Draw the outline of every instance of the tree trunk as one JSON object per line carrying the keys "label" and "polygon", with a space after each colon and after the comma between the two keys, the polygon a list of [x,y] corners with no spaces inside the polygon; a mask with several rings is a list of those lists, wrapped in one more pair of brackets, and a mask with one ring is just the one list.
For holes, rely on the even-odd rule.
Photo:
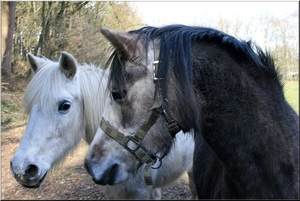
{"label": "tree trunk", "polygon": [[2,75],[10,77],[11,73],[11,68],[12,52],[13,40],[14,26],[15,20],[16,6],[17,2],[2,2],[2,6],[1,10],[2,14],[2,41],[4,41],[4,45],[2,42],[2,62],[1,67]]}
{"label": "tree trunk", "polygon": [[6,38],[8,29],[8,2],[2,2],[1,8],[2,26],[2,36],[1,41],[3,41],[2,44],[1,58],[3,58],[5,49],[5,42],[4,42]]}
{"label": "tree trunk", "polygon": [[39,48],[41,48],[41,51],[43,55],[44,56],[50,59],[51,59],[50,49],[51,51],[50,44],[50,37],[51,21],[52,19],[51,14],[53,10],[52,11],[55,2],[48,2],[44,1],[46,2],[42,2],[42,14],[41,12],[42,18],[42,30],[39,38],[38,45],[35,47],[34,52],[35,56],[37,53]]}

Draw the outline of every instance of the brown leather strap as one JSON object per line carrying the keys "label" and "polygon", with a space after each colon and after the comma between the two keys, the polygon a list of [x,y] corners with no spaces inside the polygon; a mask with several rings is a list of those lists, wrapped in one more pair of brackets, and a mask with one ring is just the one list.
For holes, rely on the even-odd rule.
{"label": "brown leather strap", "polygon": [[100,124],[101,129],[109,136],[115,140],[121,145],[133,154],[144,163],[151,163],[156,159],[154,155],[150,154],[148,154],[145,150],[140,144],[141,143],[137,141],[132,137],[134,136],[126,136],[124,135],[112,126],[103,118],[102,117]]}

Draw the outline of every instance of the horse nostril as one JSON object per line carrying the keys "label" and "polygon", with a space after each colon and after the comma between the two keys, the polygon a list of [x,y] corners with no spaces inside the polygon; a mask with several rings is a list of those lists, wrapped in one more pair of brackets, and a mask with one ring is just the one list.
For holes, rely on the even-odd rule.
{"label": "horse nostril", "polygon": [[26,175],[30,178],[35,177],[38,173],[38,167],[35,165],[32,164],[28,165],[25,171],[25,175]]}
{"label": "horse nostril", "polygon": [[118,101],[116,100],[120,100],[124,99],[127,93],[127,90],[118,90],[114,89],[113,91],[112,89],[112,96],[114,99],[114,100]]}

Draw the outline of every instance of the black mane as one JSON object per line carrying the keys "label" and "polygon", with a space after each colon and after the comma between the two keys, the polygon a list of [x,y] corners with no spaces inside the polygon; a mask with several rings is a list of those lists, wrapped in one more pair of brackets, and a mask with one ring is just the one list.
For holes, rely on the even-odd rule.
{"label": "black mane", "polygon": [[[193,26],[179,25],[170,25],[162,27],[156,27],[148,26],[135,30],[130,31],[130,33],[134,33],[146,36],[146,47],[150,41],[155,39],[159,39],[161,44],[160,51],[161,56],[159,60],[163,63],[168,63],[163,60],[168,60],[169,58],[164,56],[169,54],[171,51],[175,53],[182,53],[175,56],[172,61],[180,62],[182,60],[186,60],[186,64],[190,64],[191,60],[191,41],[206,41],[213,44],[218,44],[223,47],[225,47],[227,51],[231,51],[236,54],[247,56],[252,58],[256,65],[265,68],[265,67],[257,55],[253,50],[251,46],[253,42],[249,41],[240,40],[221,31],[212,28],[206,27]],[[185,68],[189,68],[186,65]]]}

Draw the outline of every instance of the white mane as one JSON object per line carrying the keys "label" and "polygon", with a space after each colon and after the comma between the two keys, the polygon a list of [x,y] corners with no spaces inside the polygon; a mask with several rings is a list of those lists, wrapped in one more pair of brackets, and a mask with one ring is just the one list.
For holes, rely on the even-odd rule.
{"label": "white mane", "polygon": [[84,116],[86,124],[91,124],[86,126],[86,133],[91,133],[92,138],[86,139],[89,143],[92,141],[93,137],[97,130],[99,125],[104,108],[108,96],[107,93],[107,88],[108,76],[107,71],[95,66],[86,64],[78,69],[80,73],[78,72],[81,89],[82,94],[83,92],[83,98]]}

